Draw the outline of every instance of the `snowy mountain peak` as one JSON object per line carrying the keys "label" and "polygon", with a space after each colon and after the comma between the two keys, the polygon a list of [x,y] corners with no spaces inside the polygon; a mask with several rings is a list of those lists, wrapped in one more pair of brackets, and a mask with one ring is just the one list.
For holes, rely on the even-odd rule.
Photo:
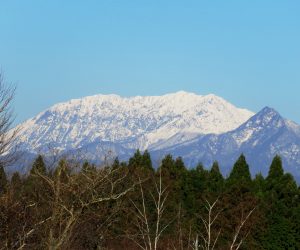
{"label": "snowy mountain peak", "polygon": [[263,108],[257,115],[262,116],[266,116],[266,115],[273,118],[276,117],[278,118],[281,117],[281,116],[278,111],[277,111],[273,108],[267,106]]}
{"label": "snowy mountain peak", "polygon": [[251,117],[253,113],[245,109],[240,109],[221,98],[211,94],[203,96],[183,91],[159,96],[146,96],[124,97],[116,95],[100,95],[90,96],[79,99],[74,99],[67,102],[57,104],[21,125],[23,129],[19,142],[25,150],[35,151],[40,150],[48,144],[61,150],[68,150],[81,147],[89,143],[93,143],[97,141],[107,141],[121,145],[127,148],[136,148],[145,149],[164,140],[166,140],[179,134],[187,134],[183,138],[190,139],[192,135],[206,134],[213,133],[218,134],[229,131],[236,128]]}
{"label": "snowy mountain peak", "polygon": [[160,155],[171,154],[175,157],[182,156],[186,163],[190,166],[194,166],[201,161],[204,165],[209,166],[216,160],[222,162],[223,172],[227,175],[238,156],[243,153],[247,157],[247,161],[253,174],[260,172],[266,175],[273,157],[278,154],[282,157],[284,169],[293,174],[300,184],[300,126],[292,121],[285,120],[276,110],[266,107],[259,112],[239,127],[229,132],[218,135],[212,134],[199,136],[183,143],[175,143],[168,147],[157,147],[152,152],[158,159]]}
{"label": "snowy mountain peak", "polygon": [[249,119],[243,126],[248,127],[253,127],[255,126],[257,128],[262,127],[266,128],[267,127],[280,127],[284,125],[285,125],[285,121],[283,117],[274,109],[269,107],[266,107]]}

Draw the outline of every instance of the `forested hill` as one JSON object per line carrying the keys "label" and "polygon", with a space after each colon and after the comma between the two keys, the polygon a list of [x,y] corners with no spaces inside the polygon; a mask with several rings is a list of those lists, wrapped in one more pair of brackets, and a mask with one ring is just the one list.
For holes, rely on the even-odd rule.
{"label": "forested hill", "polygon": [[300,249],[300,190],[290,173],[284,173],[281,158],[277,155],[273,160],[266,178],[259,174],[252,178],[244,154],[239,157],[226,178],[220,173],[219,165],[216,161],[208,171],[200,164],[194,169],[187,169],[180,157],[175,159],[168,155],[163,159],[159,168],[154,170],[148,151],[141,153],[137,151],[128,162],[119,162],[117,158],[111,166],[97,167],[87,162],[82,165],[62,159],[55,168],[46,164],[42,156],[36,158],[28,175],[22,176],[16,172],[8,179],[2,166],[0,170],[0,249],[7,249],[144,249]]}

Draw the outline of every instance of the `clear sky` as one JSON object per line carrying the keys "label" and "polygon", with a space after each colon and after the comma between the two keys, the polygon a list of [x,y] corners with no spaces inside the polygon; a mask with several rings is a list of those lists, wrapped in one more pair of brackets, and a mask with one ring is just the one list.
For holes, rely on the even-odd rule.
{"label": "clear sky", "polygon": [[55,0],[47,1],[0,1],[0,66],[7,81],[18,84],[15,106],[18,122],[31,117],[55,103],[89,95],[115,93],[123,96],[146,95],[158,95],[182,90],[203,94],[213,93],[226,99],[237,106],[247,108],[253,111],[258,111],[265,106],[270,106],[276,109],[285,117],[300,122],[300,0],[255,0],[243,1],[239,0],[191,1],[162,0],[78,1]]}

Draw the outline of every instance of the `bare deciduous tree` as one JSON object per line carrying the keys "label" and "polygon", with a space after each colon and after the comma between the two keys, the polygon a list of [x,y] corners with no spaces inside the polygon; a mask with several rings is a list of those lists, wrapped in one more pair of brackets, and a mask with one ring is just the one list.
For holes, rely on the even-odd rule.
{"label": "bare deciduous tree", "polygon": [[[205,228],[205,234],[200,234],[201,239],[202,237],[203,244],[199,244],[199,238],[198,233],[192,245],[192,249],[196,250],[200,249],[211,250],[215,249],[215,247],[218,241],[219,237],[221,233],[221,228],[216,233],[215,230],[214,225],[219,216],[222,211],[214,211],[219,200],[220,199],[216,199],[212,204],[207,199],[205,207],[208,213],[207,218],[200,217],[202,221]],[[242,213],[240,222],[237,226],[233,234],[233,240],[229,243],[230,247],[230,250],[238,250],[247,237],[249,233],[248,231],[246,235],[241,235],[241,231],[245,224],[248,220],[254,211],[255,207],[248,212],[245,217]]]}
{"label": "bare deciduous tree", "polygon": [[15,118],[12,107],[12,102],[15,95],[16,87],[12,85],[5,85],[3,76],[0,71],[0,165],[5,166],[12,163],[16,160],[16,148],[14,151],[13,147],[15,146],[14,143],[20,130],[19,128],[11,129]]}
{"label": "bare deciduous tree", "polygon": [[129,192],[133,190],[136,184],[134,184],[122,191],[122,183],[126,176],[119,173],[119,169],[113,169],[109,167],[103,168],[97,170],[87,171],[81,171],[80,173],[74,174],[71,172],[65,171],[67,162],[62,161],[56,171],[53,178],[37,172],[37,176],[42,179],[52,192],[49,203],[51,207],[51,218],[45,223],[48,236],[47,243],[47,248],[50,250],[64,249],[67,245],[72,235],[74,227],[83,214],[91,208],[104,202],[119,200]]}
{"label": "bare deciduous tree", "polygon": [[140,183],[140,188],[141,200],[142,204],[140,205],[133,201],[131,201],[135,209],[134,213],[136,218],[136,222],[135,224],[139,232],[135,235],[128,235],[128,237],[136,243],[141,249],[146,250],[154,250],[158,249],[158,244],[162,234],[167,228],[171,222],[169,222],[163,225],[162,220],[163,215],[166,208],[166,201],[168,196],[167,187],[163,187],[162,183],[162,179],[161,170],[159,172],[159,178],[158,183],[154,178],[155,193],[149,192],[155,207],[155,220],[151,222],[149,212],[146,206],[146,200],[144,191],[141,180]]}
{"label": "bare deciduous tree", "polygon": [[212,250],[214,249],[220,235],[221,230],[220,229],[214,238],[213,235],[212,228],[214,224],[220,213],[220,211],[216,212],[214,210],[218,202],[218,198],[212,203],[210,203],[207,199],[205,207],[208,213],[208,214],[207,218],[201,217],[200,217],[202,221],[205,228],[205,234],[200,234],[201,237],[204,243],[200,245],[198,235],[196,235],[196,238],[194,244],[194,249],[197,250],[199,249],[199,245],[202,249],[208,250]]}
{"label": "bare deciduous tree", "polygon": [[247,236],[248,236],[249,232],[244,236],[246,237],[241,237],[240,234],[241,230],[246,222],[249,218],[256,208],[255,207],[246,214],[246,216],[242,216],[240,223],[237,227],[234,234],[232,242],[230,248],[230,250],[238,250]]}

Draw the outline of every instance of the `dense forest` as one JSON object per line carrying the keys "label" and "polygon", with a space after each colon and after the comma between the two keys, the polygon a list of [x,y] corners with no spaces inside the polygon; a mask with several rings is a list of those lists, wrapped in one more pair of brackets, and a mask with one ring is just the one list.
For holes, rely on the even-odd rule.
{"label": "dense forest", "polygon": [[96,166],[88,162],[82,163],[61,159],[53,168],[41,155],[33,162],[31,170],[27,175],[22,176],[17,172],[11,176],[7,176],[3,167],[0,168],[0,249],[148,249],[273,249],[300,249],[300,190],[291,174],[284,173],[281,158],[277,155],[271,164],[268,176],[264,177],[260,174],[252,178],[245,158],[242,154],[234,165],[228,177],[224,178],[220,172],[218,162],[214,162],[208,170],[201,164],[192,169],[187,169],[181,158],[174,159],[169,155],[165,156],[158,168],[154,169],[148,152],[137,151],[128,162],[120,162],[116,158],[113,163],[102,166]]}

